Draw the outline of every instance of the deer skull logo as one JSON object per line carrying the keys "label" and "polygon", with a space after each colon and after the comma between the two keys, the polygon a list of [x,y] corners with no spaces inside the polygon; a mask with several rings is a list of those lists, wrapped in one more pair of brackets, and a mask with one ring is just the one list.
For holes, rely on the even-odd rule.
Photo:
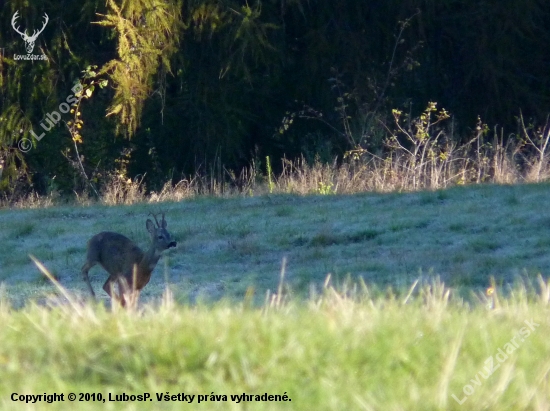
{"label": "deer skull logo", "polygon": [[49,20],[48,14],[44,13],[44,20],[42,28],[39,30],[34,30],[32,36],[27,36],[27,29],[23,32],[20,31],[18,25],[16,28],[16,21],[19,16],[17,11],[13,16],[11,21],[13,29],[19,34],[20,34],[23,39],[25,43],[25,47],[28,54],[32,53],[35,45],[35,42],[39,34],[43,31],[47,24]]}

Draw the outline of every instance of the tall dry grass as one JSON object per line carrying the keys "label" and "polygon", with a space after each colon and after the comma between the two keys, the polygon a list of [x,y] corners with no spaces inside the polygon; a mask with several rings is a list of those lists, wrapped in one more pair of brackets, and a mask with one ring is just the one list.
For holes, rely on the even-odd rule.
{"label": "tall dry grass", "polygon": [[[165,183],[161,190],[148,192],[143,177],[131,179],[124,173],[113,173],[100,190],[101,195],[100,202],[109,205],[177,201],[202,195],[217,196],[256,195],[284,193],[291,194],[349,194],[363,192],[401,192],[444,189],[452,186],[487,183],[500,184],[516,184],[547,181],[550,177],[550,170],[548,148],[550,140],[550,121],[543,127],[527,126],[520,115],[518,134],[504,136],[503,131],[496,128],[491,131],[479,121],[473,135],[461,145],[451,129],[439,126],[439,122],[447,118],[445,111],[436,112],[435,105],[427,108],[423,116],[404,124],[398,111],[393,111],[397,128],[390,130],[387,126],[388,136],[381,151],[376,153],[361,147],[350,150],[341,158],[336,158],[329,163],[316,160],[311,164],[303,157],[295,160],[281,159],[280,172],[275,175],[268,156],[266,170],[262,170],[255,161],[238,173],[220,166],[216,172],[200,174],[183,179],[175,184],[171,181]],[[30,208],[52,206],[58,198],[54,193],[44,197],[31,194],[14,200],[0,199],[0,207]],[[76,203],[90,203],[89,198],[77,195]]]}
{"label": "tall dry grass", "polygon": [[267,193],[312,194],[350,194],[362,192],[401,192],[444,189],[452,186],[487,183],[500,184],[517,184],[547,181],[550,177],[550,168],[547,144],[550,138],[550,130],[547,126],[544,133],[539,133],[536,139],[526,128],[523,134],[532,138],[504,138],[502,133],[495,129],[492,134],[477,133],[473,138],[461,145],[445,138],[440,134],[434,134],[415,142],[416,146],[411,148],[403,144],[390,146],[390,142],[380,155],[364,149],[350,150],[343,159],[335,158],[330,164],[317,160],[310,164],[303,157],[296,160],[282,159],[281,172],[275,175],[269,166],[267,174],[262,172],[253,164],[237,176],[226,170],[224,181],[212,181],[199,177],[180,181],[177,185],[166,184],[160,193],[152,193],[145,201],[176,201],[201,194],[218,195],[259,195]]}

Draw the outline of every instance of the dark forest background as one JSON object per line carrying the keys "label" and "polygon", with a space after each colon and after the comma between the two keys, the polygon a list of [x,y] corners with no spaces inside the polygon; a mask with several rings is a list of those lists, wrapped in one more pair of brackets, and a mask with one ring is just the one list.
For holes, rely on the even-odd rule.
{"label": "dark forest background", "polygon": [[[6,195],[22,186],[44,192],[53,187],[63,192],[86,191],[89,184],[99,185],[110,173],[122,171],[131,177],[144,175],[148,189],[156,189],[168,179],[197,174],[221,174],[227,170],[238,170],[252,163],[265,167],[265,157],[330,161],[352,149],[382,151],[394,108],[413,117],[420,115],[432,101],[452,114],[453,139],[469,139],[480,119],[485,125],[502,127],[509,136],[516,132],[519,113],[531,124],[545,124],[550,106],[550,3],[546,0],[271,0],[255,1],[109,0],[59,1],[17,0],[0,2],[0,163],[3,167],[0,191]],[[38,142],[30,132],[40,135],[48,113],[59,109],[78,80],[84,87],[73,113],[68,113]],[[43,26],[45,12],[50,20],[37,37],[33,54],[48,56],[48,61],[15,60],[15,56],[27,54],[23,40],[12,25],[16,11],[15,26],[29,34]],[[19,150],[30,141],[31,150]]]}

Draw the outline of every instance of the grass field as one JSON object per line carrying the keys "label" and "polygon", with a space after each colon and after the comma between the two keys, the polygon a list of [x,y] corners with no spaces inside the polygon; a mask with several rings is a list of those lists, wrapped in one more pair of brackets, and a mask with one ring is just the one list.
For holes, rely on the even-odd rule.
{"label": "grass field", "polygon": [[[388,285],[406,289],[418,277],[439,276],[449,287],[485,290],[492,275],[499,285],[521,278],[532,279],[539,273],[547,274],[550,267],[550,238],[549,185],[534,185],[456,187],[443,191],[396,194],[361,194],[345,196],[297,196],[283,195],[254,197],[216,198],[201,197],[176,203],[156,205],[61,207],[41,209],[0,210],[0,280],[4,282],[14,304],[21,305],[29,298],[51,292],[53,288],[29,259],[28,254],[34,254],[71,292],[87,294],[79,273],[85,258],[86,242],[92,235],[105,230],[122,232],[145,248],[149,240],[144,221],[150,211],[165,210],[169,230],[178,242],[178,248],[170,250],[156,268],[152,281],[144,290],[143,301],[160,296],[167,283],[171,285],[177,301],[194,301],[198,295],[213,301],[223,296],[241,299],[249,286],[256,288],[256,301],[262,303],[266,290],[277,288],[283,258],[287,260],[285,281],[295,293],[307,296],[311,284],[321,285],[329,272],[337,285],[349,275],[385,289]],[[99,294],[106,275],[99,267],[91,270],[92,283]]]}
{"label": "grass field", "polygon": [[[183,409],[301,410],[522,409],[545,410],[550,408],[548,285],[545,279],[549,270],[550,221],[548,184],[535,185],[458,187],[436,192],[310,196],[268,195],[260,197],[200,198],[159,205],[60,207],[0,211],[0,278],[3,282],[0,341],[1,409]],[[80,275],[87,239],[101,230],[119,231],[146,247],[145,221],[149,212],[158,212],[160,206],[165,212],[169,230],[179,245],[164,255],[143,293],[138,310],[122,311],[105,304],[85,304],[87,293]],[[69,393],[101,393],[103,399],[150,393],[152,402],[68,402]],[[65,393],[65,403],[28,405],[10,400],[13,393],[25,395]],[[55,276],[75,301],[70,305],[27,256],[33,253]],[[286,395],[293,401],[240,401],[230,396],[246,394]],[[195,395],[193,404],[157,402],[156,393]],[[91,271],[92,284],[99,296],[106,274],[98,267]],[[486,294],[493,277],[496,288]]]}

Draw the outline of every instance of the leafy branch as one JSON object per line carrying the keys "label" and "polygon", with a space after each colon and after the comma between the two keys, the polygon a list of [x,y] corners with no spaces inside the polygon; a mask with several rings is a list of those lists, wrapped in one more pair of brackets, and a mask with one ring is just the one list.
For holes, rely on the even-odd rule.
{"label": "leafy branch", "polygon": [[78,172],[85,183],[88,184],[96,196],[99,197],[99,193],[92,183],[86,172],[83,164],[84,156],[80,154],[78,145],[83,143],[81,131],[84,123],[81,117],[81,105],[84,99],[88,99],[92,97],[96,87],[103,88],[107,86],[109,80],[103,79],[98,79],[96,71],[97,66],[88,66],[83,72],[81,80],[77,81],[72,89],[75,93],[70,112],[72,119],[64,123],[70,134],[74,148],[75,155],[72,159],[69,148],[65,149],[62,154],[69,162],[74,169]]}

